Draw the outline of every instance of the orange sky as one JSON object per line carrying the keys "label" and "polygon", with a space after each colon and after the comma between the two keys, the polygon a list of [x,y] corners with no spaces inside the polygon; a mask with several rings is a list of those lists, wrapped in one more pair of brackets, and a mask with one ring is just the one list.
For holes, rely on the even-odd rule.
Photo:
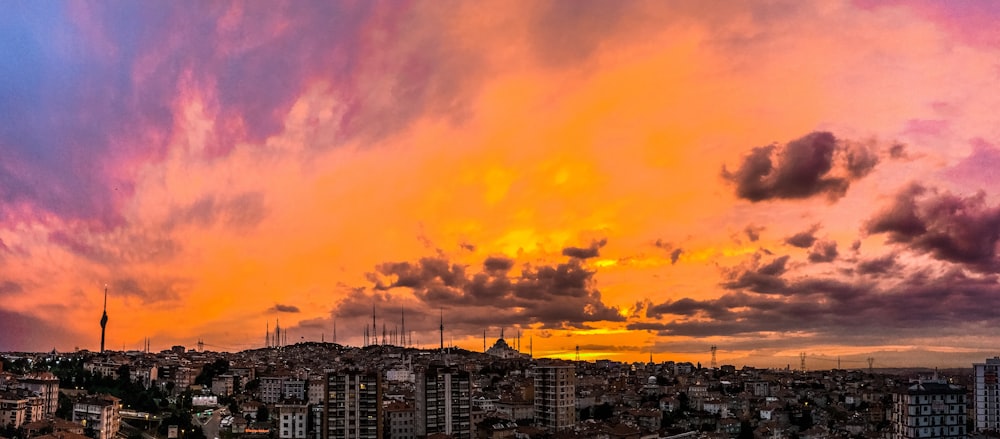
{"label": "orange sky", "polygon": [[338,343],[360,344],[374,304],[379,324],[394,330],[402,307],[415,344],[435,345],[439,314],[444,313],[447,341],[468,349],[481,350],[483,329],[493,343],[502,328],[532,340],[535,355],[596,358],[710,361],[709,347],[716,344],[720,363],[784,366],[806,351],[814,368],[832,367],[837,356],[859,368],[870,355],[881,365],[961,365],[997,353],[994,338],[1000,220],[994,170],[1000,163],[997,123],[997,36],[973,25],[998,10],[975,2],[879,4],[845,2],[768,4],[561,1],[545,2],[288,3],[275,10],[221,2],[200,9],[179,3],[118,7],[72,3],[21,6],[0,21],[1,72],[10,78],[0,90],[0,110],[8,124],[0,135],[0,350],[97,349],[104,285],[108,285],[109,347],[137,349],[148,336],[156,349],[203,340],[213,350],[263,346],[265,326],[279,320],[292,340],[331,340],[336,320]]}

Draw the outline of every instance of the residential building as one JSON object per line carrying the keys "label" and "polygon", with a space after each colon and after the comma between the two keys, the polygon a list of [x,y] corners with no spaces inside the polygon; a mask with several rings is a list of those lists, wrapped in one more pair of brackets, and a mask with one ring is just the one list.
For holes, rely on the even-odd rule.
{"label": "residential building", "polygon": [[937,379],[916,382],[893,393],[892,424],[892,439],[931,438],[963,439],[967,437],[966,426],[966,388]]}
{"label": "residential building", "polygon": [[235,380],[233,375],[229,374],[224,374],[212,378],[211,390],[213,394],[220,396],[228,396],[233,394],[234,390],[234,384]]}
{"label": "residential building", "polygon": [[290,379],[286,376],[270,377],[260,377],[259,384],[260,400],[266,404],[275,404],[282,400],[284,393],[284,383]]}
{"label": "residential building", "polygon": [[280,403],[275,405],[279,436],[280,439],[307,439],[307,423],[308,407],[306,404],[286,403]]}
{"label": "residential building", "polygon": [[416,380],[415,405],[415,432],[417,437],[424,437],[439,433],[449,435],[456,439],[470,439],[472,434],[471,413],[471,379],[468,371],[435,362],[418,369]]}
{"label": "residential building", "polygon": [[40,396],[43,401],[42,414],[44,418],[53,418],[58,408],[59,380],[56,376],[49,372],[41,372],[26,375],[19,379],[20,387],[36,394]]}
{"label": "residential building", "polygon": [[984,363],[974,363],[974,408],[975,420],[974,427],[976,431],[1000,431],[1000,383],[998,383],[998,375],[1000,375],[1000,357],[987,358]]}
{"label": "residential building", "polygon": [[5,391],[0,393],[0,427],[12,426],[14,428],[19,428],[25,423],[26,411],[28,402],[26,398],[21,396],[14,392]]}
{"label": "residential building", "polygon": [[553,431],[559,431],[572,428],[576,425],[575,394],[576,370],[575,365],[569,363],[553,361],[537,365],[535,369],[534,396],[534,415],[536,426]]}
{"label": "residential building", "polygon": [[384,408],[385,418],[385,439],[415,439],[415,408],[412,406],[400,401],[392,401]]}
{"label": "residential building", "polygon": [[322,427],[322,439],[383,439],[381,402],[382,398],[381,372],[371,370],[346,369],[341,371],[328,373],[326,377],[326,393],[324,403],[325,410]]}
{"label": "residential building", "polygon": [[85,428],[94,430],[97,434],[95,439],[113,439],[117,435],[120,425],[120,414],[121,404],[118,398],[109,395],[85,396],[74,402],[72,422],[82,422]]}

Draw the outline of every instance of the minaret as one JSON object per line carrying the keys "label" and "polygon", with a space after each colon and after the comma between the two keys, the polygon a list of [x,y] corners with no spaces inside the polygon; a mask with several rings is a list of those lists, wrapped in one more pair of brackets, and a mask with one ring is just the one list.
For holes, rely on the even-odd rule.
{"label": "minaret", "polygon": [[108,320],[108,316],[106,311],[107,307],[107,286],[105,287],[104,302],[104,309],[100,324],[102,332],[101,333],[100,352],[104,353],[105,349],[105,331]]}
{"label": "minaret", "polygon": [[440,309],[440,328],[439,326],[440,334],[440,348],[442,352],[444,351],[443,336],[443,309],[444,308]]}
{"label": "minaret", "polygon": [[373,338],[373,340],[371,344],[377,345],[378,343],[377,330],[376,322],[375,305],[373,302],[373,314],[372,312],[373,323],[371,335]]}
{"label": "minaret", "polygon": [[405,337],[406,332],[405,329],[405,309],[401,304],[401,327],[398,335],[402,337],[400,345],[407,348]]}
{"label": "minaret", "polygon": [[337,343],[336,326],[336,320],[334,317],[333,326],[333,343],[335,344]]}

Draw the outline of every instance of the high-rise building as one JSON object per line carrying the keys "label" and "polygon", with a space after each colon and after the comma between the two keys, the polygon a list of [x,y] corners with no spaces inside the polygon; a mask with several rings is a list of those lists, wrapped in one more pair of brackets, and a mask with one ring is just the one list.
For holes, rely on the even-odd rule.
{"label": "high-rise building", "polygon": [[974,404],[975,422],[974,426],[977,431],[1000,431],[1000,384],[997,377],[1000,376],[1000,357],[987,358],[984,363],[974,363]]}
{"label": "high-rise building", "polygon": [[342,371],[327,373],[326,378],[326,391],[324,403],[325,410],[322,427],[323,439],[383,439],[381,402],[382,396],[381,374],[377,371],[353,369],[347,369]]}
{"label": "high-rise building", "polygon": [[536,426],[553,431],[559,431],[573,428],[576,423],[576,396],[575,392],[576,376],[576,370],[575,365],[563,362],[550,362],[537,365],[535,369],[534,388],[534,393],[535,408],[534,413]]}
{"label": "high-rise building", "polygon": [[966,425],[966,388],[935,379],[916,382],[893,393],[892,423],[893,427],[891,435],[892,439],[935,438],[962,439],[967,438]]}
{"label": "high-rise building", "polygon": [[471,410],[471,381],[469,372],[439,363],[433,363],[425,368],[418,368],[416,380],[415,409],[415,437],[424,437],[439,433],[446,434],[456,439],[467,439],[472,437]]}

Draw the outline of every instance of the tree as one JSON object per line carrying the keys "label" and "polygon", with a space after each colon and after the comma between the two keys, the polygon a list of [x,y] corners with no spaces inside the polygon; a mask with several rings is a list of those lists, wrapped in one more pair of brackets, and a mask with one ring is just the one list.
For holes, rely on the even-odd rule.
{"label": "tree", "polygon": [[754,432],[753,428],[751,424],[748,420],[743,420],[740,424],[740,431],[736,439],[754,439]]}
{"label": "tree", "polygon": [[256,415],[256,420],[259,422],[265,422],[269,421],[269,412],[266,405],[261,405],[258,409]]}
{"label": "tree", "polygon": [[594,419],[602,421],[609,419],[613,416],[614,412],[614,408],[608,403],[603,403],[594,407],[593,411],[593,415]]}

